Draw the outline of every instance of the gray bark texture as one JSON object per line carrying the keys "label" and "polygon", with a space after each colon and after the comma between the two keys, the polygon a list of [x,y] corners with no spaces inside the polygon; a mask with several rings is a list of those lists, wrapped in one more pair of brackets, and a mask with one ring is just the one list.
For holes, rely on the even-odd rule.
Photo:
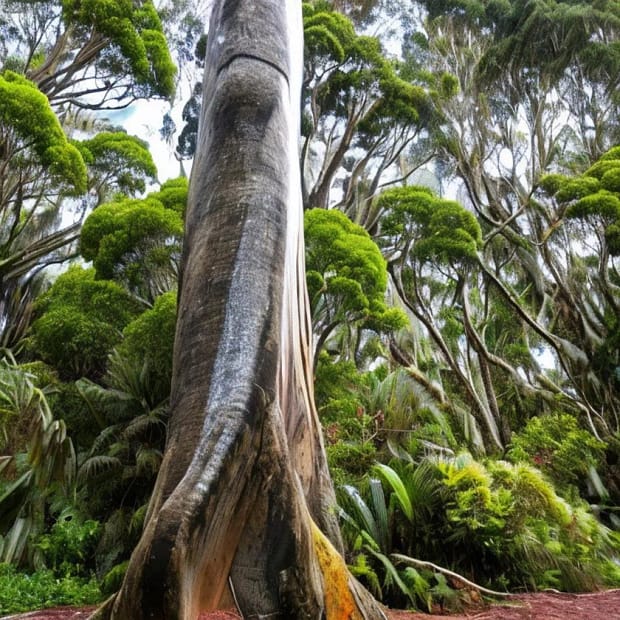
{"label": "gray bark texture", "polygon": [[301,24],[300,5],[296,0],[223,0],[215,3],[211,19],[204,86],[205,92],[198,147],[191,178],[177,324],[168,444],[141,539],[133,555],[122,588],[94,617],[124,620],[195,620],[201,612],[216,609],[226,602],[230,587],[243,618],[383,618],[374,601],[348,575],[345,584],[358,605],[355,613],[339,614],[328,610],[325,569],[318,556],[315,523],[338,550],[341,546],[334,509],[334,499],[311,390],[310,332],[303,265],[303,236],[297,149],[298,94],[301,66],[291,66],[291,47],[302,42],[289,40],[291,23]]}

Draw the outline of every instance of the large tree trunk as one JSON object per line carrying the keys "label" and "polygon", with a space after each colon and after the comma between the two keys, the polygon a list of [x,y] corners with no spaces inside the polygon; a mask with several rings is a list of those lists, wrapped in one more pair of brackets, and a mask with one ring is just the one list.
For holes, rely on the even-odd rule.
{"label": "large tree trunk", "polygon": [[297,146],[302,44],[300,4],[297,0],[223,0],[216,2],[211,19],[205,79],[205,101],[188,207],[176,340],[168,443],[141,540],[134,552],[121,590],[95,616],[123,620],[160,619],[196,620],[200,612],[219,608],[229,586],[244,618],[383,618],[378,605],[350,576],[339,554],[340,544],[331,485],[312,396],[309,324],[304,276],[302,214]]}

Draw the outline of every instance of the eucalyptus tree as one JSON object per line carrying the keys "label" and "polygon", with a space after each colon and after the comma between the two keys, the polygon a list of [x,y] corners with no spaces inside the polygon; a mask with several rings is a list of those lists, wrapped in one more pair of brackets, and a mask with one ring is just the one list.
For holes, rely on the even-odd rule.
{"label": "eucalyptus tree", "polygon": [[2,92],[0,107],[0,277],[2,283],[0,299],[0,332],[3,345],[13,345],[20,339],[28,325],[32,299],[39,273],[49,265],[62,262],[75,254],[81,220],[86,210],[95,207],[115,191],[143,191],[145,180],[154,180],[156,170],[144,143],[116,131],[109,131],[79,144],[69,140],[65,133],[73,132],[75,137],[87,137],[76,126],[75,120],[79,110],[95,110],[126,106],[137,98],[170,96],[174,89],[174,70],[156,10],[150,2],[126,2],[111,3],[98,0],[76,2],[8,0],[0,8],[0,88]]}
{"label": "eucalyptus tree", "polygon": [[302,214],[297,151],[299,98],[302,60],[300,6],[292,2],[226,0],[215,3],[211,17],[205,77],[206,105],[202,108],[201,125],[189,196],[172,379],[171,410],[167,447],[148,511],[143,535],[133,554],[121,590],[94,617],[125,618],[196,618],[202,610],[216,609],[230,586],[242,615],[288,618],[384,618],[377,605],[349,574],[339,552],[340,538],[333,510],[333,495],[312,397],[307,298],[303,280]]}
{"label": "eucalyptus tree", "polygon": [[112,3],[99,0],[31,1],[25,0],[9,0],[4,2],[0,16],[2,28],[0,42],[4,52],[4,68],[10,68],[26,76],[57,108],[68,105],[94,110],[112,107],[125,107],[135,100],[152,96],[167,97],[173,93],[175,69],[171,61],[158,12],[150,0],[134,3],[127,0]]}
{"label": "eucalyptus tree", "polygon": [[555,317],[555,331],[578,335],[581,350],[587,357],[583,361],[584,371],[569,365],[571,385],[583,399],[594,407],[605,430],[617,432],[620,427],[620,402],[617,395],[620,377],[620,346],[618,318],[620,307],[620,284],[618,258],[620,254],[620,146],[611,149],[580,176],[549,175],[541,180],[543,188],[554,197],[554,208],[563,216],[560,224],[550,231],[546,241],[547,261],[554,277],[561,287],[557,292],[564,308]]}
{"label": "eucalyptus tree", "polygon": [[5,74],[7,99],[0,103],[1,112],[0,131],[6,137],[3,164],[0,169],[0,281],[2,285],[0,296],[0,326],[1,342],[7,346],[16,344],[29,324],[33,299],[39,274],[48,266],[61,263],[76,254],[81,227],[85,214],[119,191],[131,196],[143,191],[147,181],[152,181],[157,173],[146,143],[123,132],[102,132],[92,138],[80,142],[67,140],[59,122],[46,99],[32,84],[14,74]]}
{"label": "eucalyptus tree", "polygon": [[52,239],[32,239],[34,231],[39,229],[41,220],[49,220],[57,213],[49,208],[62,195],[78,195],[86,190],[87,184],[86,166],[77,148],[68,141],[46,98],[32,83],[16,73],[7,71],[0,78],[0,142],[2,149],[0,164],[0,280],[2,284],[0,302],[0,328],[3,334],[10,333],[3,340],[3,344],[10,344],[15,326],[8,324],[9,318],[21,305],[19,286],[19,277],[37,265],[42,256],[48,255],[57,247]]}
{"label": "eucalyptus tree", "polygon": [[[303,137],[302,158],[304,205],[309,208],[336,206],[347,213],[352,220],[371,230],[378,221],[371,201],[382,183],[386,183],[386,171],[391,170],[391,180],[410,174],[415,165],[404,171],[400,167],[404,155],[415,143],[424,139],[441,121],[436,103],[453,95],[453,81],[447,75],[418,71],[404,72],[396,61],[388,58],[378,38],[357,34],[350,19],[334,10],[326,2],[304,3],[305,58],[302,130]],[[418,165],[431,155],[426,152],[419,155]]]}
{"label": "eucalyptus tree", "polygon": [[137,199],[119,197],[98,207],[85,220],[80,237],[80,247],[82,258],[92,262],[98,278],[116,281],[146,306],[151,306],[158,296],[176,288],[179,268],[183,230],[183,220],[187,199],[187,179],[179,178],[165,182],[158,191],[148,194],[145,198]]}
{"label": "eucalyptus tree", "polygon": [[54,367],[63,381],[76,380],[83,377],[99,378],[106,369],[107,358],[114,346],[120,342],[123,328],[144,308],[117,283],[96,278],[95,270],[74,266],[59,276],[48,290],[35,301],[35,313],[29,345],[31,351],[35,352],[42,360]]}
{"label": "eucalyptus tree", "polygon": [[[348,331],[353,342],[351,358],[355,359],[360,345],[362,330],[370,330],[376,333],[391,332],[405,325],[407,319],[399,309],[387,307],[385,300],[387,281],[386,263],[378,247],[362,227],[352,222],[343,214],[336,210],[313,209],[305,212],[306,258],[306,279],[308,284],[312,324],[314,335],[314,366],[316,367],[320,352],[335,332],[344,329]],[[340,351],[341,358],[346,358],[346,351]]]}
{"label": "eucalyptus tree", "polygon": [[408,309],[423,326],[438,352],[437,357],[443,370],[414,371],[425,365],[424,356],[416,355],[416,351],[401,351],[397,358],[411,368],[414,378],[431,390],[443,404],[456,409],[459,401],[471,409],[474,418],[488,445],[501,449],[509,438],[509,428],[502,428],[503,421],[490,371],[490,355],[478,326],[480,299],[477,294],[483,285],[477,265],[482,239],[481,228],[474,215],[455,202],[439,198],[426,188],[406,187],[387,190],[379,198],[384,215],[382,219],[380,242],[388,260],[389,268],[396,290]]}
{"label": "eucalyptus tree", "polygon": [[[442,190],[458,188],[459,199],[477,216],[483,236],[475,265],[478,281],[470,301],[470,324],[464,321],[463,338],[481,359],[486,358],[496,391],[503,394],[511,382],[520,394],[521,414],[513,421],[518,425],[540,405],[546,407],[561,406],[583,415],[594,434],[610,432],[605,412],[610,412],[607,400],[595,397],[586,387],[597,374],[588,315],[604,311],[599,294],[583,280],[580,253],[588,239],[566,224],[565,211],[541,192],[541,177],[551,172],[573,173],[585,169],[612,144],[618,128],[617,57],[618,6],[615,2],[587,3],[540,1],[524,3],[479,2],[473,1],[422,2],[429,12],[424,31],[410,40],[410,63],[420,63],[437,72],[448,71],[458,79],[458,94],[439,103],[444,117],[438,144],[437,173],[443,175]],[[541,350],[554,360],[560,373],[556,379],[538,367]],[[500,408],[503,417],[519,399],[505,399]]]}

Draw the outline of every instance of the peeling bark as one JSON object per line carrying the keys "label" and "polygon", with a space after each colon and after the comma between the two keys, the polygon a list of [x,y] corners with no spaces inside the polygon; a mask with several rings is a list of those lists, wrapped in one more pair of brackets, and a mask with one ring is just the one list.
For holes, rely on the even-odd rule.
{"label": "peeling bark", "polygon": [[[319,619],[386,618],[375,601],[350,577],[340,553],[341,544],[334,510],[334,498],[312,396],[310,332],[303,260],[303,237],[297,145],[301,54],[301,19],[299,3],[276,0],[222,0],[213,8],[205,77],[205,103],[190,188],[178,313],[168,442],[141,539],[133,555],[122,588],[93,618],[127,619],[195,620],[201,612],[216,609],[227,595],[229,580],[244,618]],[[340,584],[337,595],[329,590],[334,583]]]}

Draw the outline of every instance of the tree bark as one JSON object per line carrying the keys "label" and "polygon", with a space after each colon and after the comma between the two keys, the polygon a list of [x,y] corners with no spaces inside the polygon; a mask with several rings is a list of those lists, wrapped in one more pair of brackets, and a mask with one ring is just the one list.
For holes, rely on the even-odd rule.
{"label": "tree bark", "polygon": [[334,499],[312,395],[310,331],[303,259],[303,224],[297,147],[302,58],[301,4],[290,0],[220,0],[212,10],[205,76],[205,94],[197,152],[191,179],[180,290],[171,401],[172,410],[166,451],[148,512],[144,533],[132,556],[122,588],[93,618],[195,620],[201,612],[219,608],[230,586],[244,618],[321,619],[385,618],[378,605],[350,576],[339,552],[341,546],[334,508]]}

